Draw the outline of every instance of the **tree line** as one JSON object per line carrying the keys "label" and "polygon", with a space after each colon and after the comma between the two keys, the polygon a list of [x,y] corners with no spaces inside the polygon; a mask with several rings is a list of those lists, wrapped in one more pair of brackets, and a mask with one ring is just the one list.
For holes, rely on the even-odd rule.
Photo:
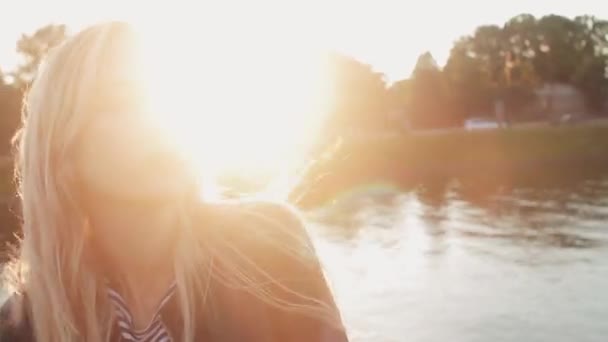
{"label": "tree line", "polygon": [[[587,15],[570,18],[551,14],[538,18],[529,14],[522,14],[512,18],[502,25],[486,25],[478,27],[474,32],[459,39],[453,45],[445,66],[439,67],[430,53],[426,52],[420,56],[410,77],[388,84],[384,75],[374,70],[372,66],[340,53],[328,53],[332,98],[324,133],[331,136],[354,130],[378,130],[393,129],[402,118],[413,128],[440,128],[460,126],[466,118],[494,112],[496,101],[503,103],[509,120],[530,120],[546,118],[551,112],[551,100],[541,108],[530,106],[537,100],[535,90],[543,85],[559,83],[573,86],[583,94],[587,112],[596,115],[605,114],[608,95],[608,21]],[[19,122],[22,97],[27,86],[32,80],[39,64],[49,50],[63,41],[69,35],[65,25],[47,25],[30,34],[22,35],[15,46],[23,61],[15,70],[0,73],[0,135],[4,152],[9,148],[8,142]]]}
{"label": "tree line", "polygon": [[421,54],[410,77],[387,85],[383,74],[375,72],[370,66],[340,55],[332,56],[336,95],[331,118],[333,130],[340,130],[348,126],[352,128],[383,128],[395,126],[394,118],[406,118],[410,127],[423,129],[461,126],[466,118],[492,113],[498,101],[502,103],[508,120],[518,121],[545,120],[552,114],[552,97],[542,106],[532,106],[538,99],[535,91],[545,84],[568,84],[582,93],[586,113],[592,115],[606,115],[608,94],[608,21],[587,15],[571,18],[555,15],[549,15],[538,18],[529,14],[522,14],[512,18],[502,25],[486,25],[478,27],[472,34],[464,36],[454,43],[445,66],[440,68],[429,52]]}

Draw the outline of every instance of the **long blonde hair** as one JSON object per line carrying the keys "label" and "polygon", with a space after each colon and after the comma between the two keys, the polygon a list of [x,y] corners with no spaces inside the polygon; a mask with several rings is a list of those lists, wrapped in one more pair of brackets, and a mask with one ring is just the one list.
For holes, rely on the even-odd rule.
{"label": "long blonde hair", "polygon": [[[131,33],[130,25],[113,22],[94,26],[81,32],[51,52],[41,68],[27,95],[22,128],[16,136],[17,153],[16,170],[23,220],[23,236],[19,252],[11,268],[16,271],[15,288],[27,294],[28,305],[24,309],[28,311],[35,336],[42,340],[53,342],[93,341],[100,342],[109,340],[113,318],[104,290],[104,281],[89,259],[87,248],[90,233],[86,224],[86,214],[79,205],[75,192],[74,173],[70,161],[78,133],[86,122],[87,102],[95,94],[97,86],[102,85],[108,71],[103,69],[110,58],[115,58],[117,43]],[[249,258],[225,232],[227,226],[242,227],[245,221],[254,230],[256,225],[277,225],[288,235],[293,233],[285,222],[260,215],[258,211],[209,205],[206,235],[202,238],[191,208],[185,205],[174,265],[184,341],[194,341],[197,302],[204,301],[210,281],[215,280],[233,287],[243,288],[270,304],[316,316],[325,316],[329,319],[338,318],[331,303],[309,296],[305,293],[297,293],[298,303],[290,303],[271,294],[263,282],[279,282],[263,269],[249,262]],[[274,241],[289,255],[307,258],[315,253],[306,237],[295,235],[298,243],[295,247],[282,241]],[[215,262],[222,259],[224,273],[216,272]],[[280,285],[285,292],[298,292],[286,286]],[[305,246],[304,252],[296,246]],[[253,269],[257,276],[246,270]]]}

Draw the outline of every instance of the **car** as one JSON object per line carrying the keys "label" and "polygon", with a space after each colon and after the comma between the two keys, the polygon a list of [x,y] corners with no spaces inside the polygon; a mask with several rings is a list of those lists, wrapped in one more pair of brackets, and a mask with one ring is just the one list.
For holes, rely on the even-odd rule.
{"label": "car", "polygon": [[500,123],[495,120],[491,119],[483,118],[471,118],[464,121],[464,128],[467,130],[493,129],[497,129],[501,127]]}

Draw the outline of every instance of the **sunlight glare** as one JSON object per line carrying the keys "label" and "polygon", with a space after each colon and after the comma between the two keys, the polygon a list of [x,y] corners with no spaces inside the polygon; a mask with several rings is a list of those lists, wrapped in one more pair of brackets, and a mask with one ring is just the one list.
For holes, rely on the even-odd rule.
{"label": "sunlight glare", "polygon": [[[324,60],[320,50],[291,46],[270,41],[257,43],[257,49],[245,51],[232,47],[201,54],[188,50],[187,46],[180,46],[175,43],[159,44],[157,36],[146,35],[154,40],[144,44],[144,59],[151,65],[144,67],[145,81],[153,102],[152,106],[162,126],[199,170],[201,174],[215,174],[227,171],[248,172],[272,172],[289,167],[298,162],[313,141],[322,122],[329,101]],[[182,54],[179,58],[167,58],[176,53]]]}

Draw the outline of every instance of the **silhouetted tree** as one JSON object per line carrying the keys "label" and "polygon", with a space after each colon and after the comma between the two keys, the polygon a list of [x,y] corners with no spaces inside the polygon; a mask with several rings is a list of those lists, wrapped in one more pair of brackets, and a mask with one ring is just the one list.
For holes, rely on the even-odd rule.
{"label": "silhouetted tree", "polygon": [[404,79],[393,83],[388,89],[388,99],[391,109],[402,109],[408,107],[411,102],[412,79]]}
{"label": "silhouetted tree", "polygon": [[574,19],[579,26],[579,49],[583,52],[576,67],[572,80],[585,94],[588,107],[593,110],[601,110],[605,104],[608,97],[608,21],[604,20],[600,20],[591,16],[581,16]]}
{"label": "silhouetted tree", "polygon": [[483,65],[484,58],[479,58],[473,47],[472,39],[467,37],[457,41],[451,51],[450,56],[444,68],[444,74],[453,92],[456,101],[454,110],[460,112],[462,116],[469,116],[490,111],[493,94],[492,87],[496,83],[487,67]]}
{"label": "silhouetted tree", "polygon": [[537,84],[538,78],[530,59],[534,56],[534,51],[528,46],[532,43],[527,35],[533,35],[526,26],[530,26],[535,20],[532,16],[523,15],[510,20],[503,29],[497,26],[483,26],[478,28],[473,36],[465,37],[455,43],[445,68],[445,72],[457,99],[458,107],[468,116],[492,113],[495,101],[500,100],[505,103],[509,112],[518,112],[534,99],[533,91]]}
{"label": "silhouetted tree", "polygon": [[373,70],[371,66],[344,55],[332,52],[328,57],[332,95],[332,100],[327,128],[335,133],[351,130],[372,130],[385,127],[387,116],[387,89],[383,74]]}
{"label": "silhouetted tree", "polygon": [[432,128],[453,126],[457,124],[457,120],[454,116],[450,104],[450,97],[448,85],[443,74],[432,55],[428,51],[419,57],[415,67],[411,78],[410,91],[407,109],[408,117],[413,128]]}

